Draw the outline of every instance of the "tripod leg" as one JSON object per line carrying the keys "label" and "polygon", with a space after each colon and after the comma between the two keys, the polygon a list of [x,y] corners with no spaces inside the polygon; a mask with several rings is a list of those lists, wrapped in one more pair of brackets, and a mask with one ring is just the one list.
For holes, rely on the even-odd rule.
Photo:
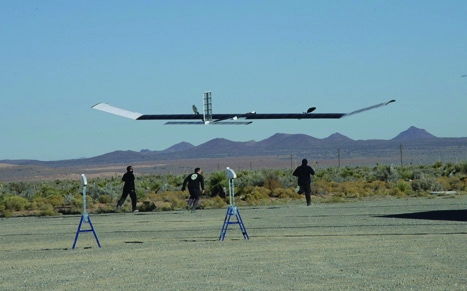
{"label": "tripod leg", "polygon": [[88,216],[88,221],[90,225],[95,238],[97,243],[100,248],[101,248],[101,246],[98,238],[93,226],[91,221],[89,217]]}
{"label": "tripod leg", "polygon": [[237,220],[239,223],[240,229],[243,235],[244,239],[249,239],[249,237],[247,231],[245,227],[242,219],[240,214],[237,209]]}
{"label": "tripod leg", "polygon": [[84,216],[81,216],[81,217],[78,228],[76,233],[74,242],[72,248],[73,249],[75,249],[76,244],[79,236],[79,232],[80,233],[83,220]]}
{"label": "tripod leg", "polygon": [[223,241],[226,235],[227,229],[228,231],[228,226],[230,223],[230,219],[232,214],[232,210],[230,206],[227,210],[226,216],[225,217],[224,222],[219,239],[219,240]]}

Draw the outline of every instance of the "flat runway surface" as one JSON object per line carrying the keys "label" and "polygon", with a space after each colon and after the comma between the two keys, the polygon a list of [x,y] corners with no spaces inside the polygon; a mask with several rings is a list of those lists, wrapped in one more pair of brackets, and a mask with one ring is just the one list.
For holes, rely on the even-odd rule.
{"label": "flat runway surface", "polygon": [[[310,207],[303,206],[304,202],[275,206],[243,207],[239,209],[250,238],[244,241],[238,225],[230,225],[224,242],[218,240],[227,209],[203,210],[193,214],[186,211],[139,213],[91,214],[90,217],[102,246],[100,249],[91,232],[80,232],[76,248],[72,248],[81,216],[5,218],[0,219],[0,290],[467,290],[467,196],[445,197],[400,199],[386,198],[336,204],[314,204]],[[89,229],[89,223],[84,223],[82,229]]]}

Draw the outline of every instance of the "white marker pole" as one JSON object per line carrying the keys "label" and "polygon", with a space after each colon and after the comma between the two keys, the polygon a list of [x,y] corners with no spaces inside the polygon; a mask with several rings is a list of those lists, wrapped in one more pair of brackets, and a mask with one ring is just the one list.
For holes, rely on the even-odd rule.
{"label": "white marker pole", "polygon": [[[84,232],[93,232],[94,236],[99,247],[101,247],[101,245],[98,238],[88,214],[86,208],[86,192],[87,180],[84,174],[82,174],[83,197],[83,211],[78,228],[76,233],[74,242],[72,248],[74,250],[79,236],[79,233]],[[90,229],[86,229],[82,230],[81,227],[83,222],[85,222],[89,223],[90,227]]]}
{"label": "white marker pole", "polygon": [[237,214],[237,208],[235,204],[235,200],[234,193],[235,193],[234,188],[234,179],[238,178],[237,177],[236,174],[232,168],[231,170],[229,167],[226,168],[226,172],[229,183],[229,193],[230,203],[229,207],[231,208],[233,216]]}
{"label": "white marker pole", "polygon": [[88,222],[88,215],[86,207],[87,203],[86,202],[86,192],[87,180],[84,174],[81,174],[82,178],[83,194],[83,211],[82,215],[84,220],[84,222]]}
{"label": "white marker pole", "polygon": [[[249,239],[249,237],[238,209],[235,204],[235,200],[234,193],[235,195],[234,185],[234,181],[237,177],[236,172],[228,167],[227,166],[226,171],[227,177],[229,181],[229,188],[230,204],[227,210],[226,216],[225,217],[223,226],[220,233],[219,240],[223,241],[225,237],[227,231],[230,224],[238,224],[243,235],[244,239]],[[231,221],[231,216],[235,216],[238,221]]]}

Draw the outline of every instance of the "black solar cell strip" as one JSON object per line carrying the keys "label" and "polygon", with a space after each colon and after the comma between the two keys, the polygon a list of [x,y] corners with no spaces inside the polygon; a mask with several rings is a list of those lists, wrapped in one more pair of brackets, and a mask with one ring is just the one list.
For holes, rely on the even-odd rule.
{"label": "black solar cell strip", "polygon": [[[258,114],[245,113],[241,114],[213,114],[212,117],[213,120],[226,120],[235,118],[256,119],[260,120],[261,119],[338,119],[342,117],[347,114],[341,113],[297,113],[266,113]],[[202,120],[203,115],[185,114],[167,114],[147,115],[147,114],[139,117],[137,120]]]}
{"label": "black solar cell strip", "polygon": [[202,120],[203,116],[202,115],[186,114],[165,114],[150,115],[146,114],[141,116],[136,120]]}
{"label": "black solar cell strip", "polygon": [[338,119],[344,116],[346,114],[342,113],[315,113],[301,114],[297,114],[289,113],[291,114],[283,113],[278,113],[276,114],[273,113],[269,114],[248,114],[241,116],[247,119]]}

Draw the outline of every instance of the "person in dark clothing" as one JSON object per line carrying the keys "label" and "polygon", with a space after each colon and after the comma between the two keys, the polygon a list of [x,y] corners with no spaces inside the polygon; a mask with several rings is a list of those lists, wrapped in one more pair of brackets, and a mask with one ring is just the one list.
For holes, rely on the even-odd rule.
{"label": "person in dark clothing", "polygon": [[204,194],[204,179],[202,175],[202,170],[199,168],[195,168],[194,173],[191,174],[186,177],[183,182],[182,191],[186,191],[185,190],[188,183],[188,190],[190,194],[190,195],[187,206],[187,210],[190,210],[190,207],[192,212],[195,212],[200,198],[200,194]]}
{"label": "person in dark clothing", "polygon": [[299,189],[298,194],[306,193],[305,194],[307,206],[311,206],[311,176],[315,175],[315,171],[312,167],[308,165],[308,161],[305,159],[302,160],[302,165],[296,168],[294,172],[293,171],[293,176],[299,177],[298,178],[298,183]]}
{"label": "person in dark clothing", "polygon": [[122,180],[124,183],[123,191],[122,195],[117,204],[117,211],[121,208],[125,201],[129,194],[132,202],[132,211],[135,212],[139,212],[136,208],[137,200],[135,188],[135,182],[134,184],[135,177],[133,173],[133,169],[132,165],[127,167],[127,172],[123,175]]}

